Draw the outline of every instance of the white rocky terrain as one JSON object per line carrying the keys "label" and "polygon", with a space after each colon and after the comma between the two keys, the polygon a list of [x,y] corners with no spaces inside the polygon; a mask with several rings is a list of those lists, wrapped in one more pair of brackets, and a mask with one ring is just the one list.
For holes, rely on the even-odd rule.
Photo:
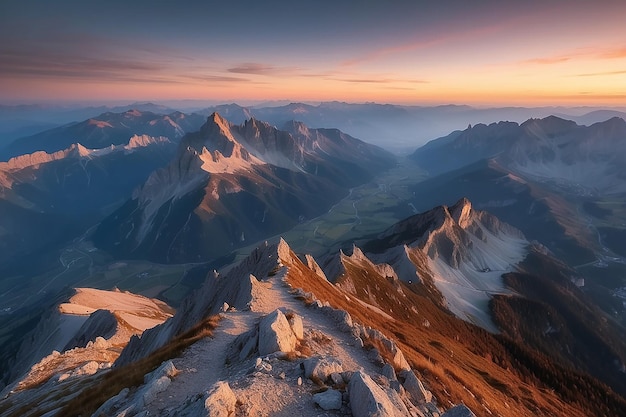
{"label": "white rocky terrain", "polygon": [[131,337],[159,324],[172,316],[174,310],[161,301],[117,290],[109,291],[87,288],[78,288],[73,296],[45,318],[24,342],[14,366],[14,373],[26,372],[4,390],[21,392],[50,381],[60,382],[78,376],[91,375],[102,369],[109,368],[118,357],[121,350],[128,342]]}

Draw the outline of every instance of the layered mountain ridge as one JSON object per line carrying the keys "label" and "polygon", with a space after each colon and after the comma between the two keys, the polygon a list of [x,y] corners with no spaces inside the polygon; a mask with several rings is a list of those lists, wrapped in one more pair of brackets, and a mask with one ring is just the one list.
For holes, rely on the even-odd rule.
{"label": "layered mountain ridge", "polygon": [[107,112],[80,122],[71,123],[30,136],[19,138],[0,151],[0,158],[6,160],[21,155],[42,151],[53,153],[70,147],[73,143],[79,142],[88,149],[98,149],[107,148],[112,145],[124,145],[128,143],[128,138],[137,135],[145,135],[157,137],[166,137],[175,143],[187,132],[197,130],[203,123],[204,117],[197,114],[186,114],[178,111],[167,114],[157,114],[150,111],[141,111],[133,109],[121,113]]}
{"label": "layered mountain ridge", "polygon": [[520,124],[512,122],[500,122],[489,125],[480,124],[442,138],[432,141],[414,153],[413,158],[433,175],[460,168],[483,159],[496,158],[498,162],[514,172],[540,180],[575,189],[579,188],[582,193],[616,194],[626,192],[624,185],[626,176],[623,167],[626,160],[626,121],[617,117],[588,126],[578,125],[574,122],[553,116],[542,119],[532,119]]}
{"label": "layered mountain ridge", "polygon": [[293,133],[282,131],[266,123],[251,119],[241,125],[233,125],[215,113],[210,116],[199,132],[187,134],[182,140],[177,154],[168,166],[155,172],[121,209],[103,222],[95,235],[95,243],[112,252],[143,256],[168,262],[198,260],[224,255],[234,248],[286,230],[298,222],[319,215],[352,187],[368,180],[376,173],[393,166],[394,158],[380,149],[332,129],[309,129],[301,124],[293,123]]}

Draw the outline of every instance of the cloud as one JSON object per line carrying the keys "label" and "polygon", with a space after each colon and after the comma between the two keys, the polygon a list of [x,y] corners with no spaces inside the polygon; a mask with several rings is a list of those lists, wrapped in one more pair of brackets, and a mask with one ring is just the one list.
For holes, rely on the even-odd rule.
{"label": "cloud", "polygon": [[243,74],[273,76],[296,75],[300,75],[301,69],[296,67],[278,67],[261,63],[249,62],[247,63],[242,63],[227,69],[227,72],[241,74]]}
{"label": "cloud", "polygon": [[626,58],[626,47],[620,47],[606,48],[597,47],[591,48],[580,48],[568,51],[564,53],[556,54],[552,56],[538,57],[521,61],[520,64],[529,64],[550,65],[557,64],[578,59],[610,60],[615,59]]}
{"label": "cloud", "polygon": [[573,58],[570,56],[554,56],[556,57],[535,58],[523,61],[523,63],[529,64],[550,65],[569,61]]}
{"label": "cloud", "polygon": [[350,83],[380,84],[401,83],[409,83],[424,84],[429,83],[429,81],[423,80],[416,80],[385,78],[326,78],[329,80]]}
{"label": "cloud", "polygon": [[573,75],[576,77],[585,77],[602,76],[621,75],[626,74],[626,70],[619,70],[615,71],[608,71],[602,72],[588,73],[584,73]]}
{"label": "cloud", "polygon": [[251,82],[251,80],[246,78],[240,77],[236,77],[220,75],[206,74],[208,75],[184,75],[181,77],[197,81],[210,82],[233,82],[237,83],[244,82]]}

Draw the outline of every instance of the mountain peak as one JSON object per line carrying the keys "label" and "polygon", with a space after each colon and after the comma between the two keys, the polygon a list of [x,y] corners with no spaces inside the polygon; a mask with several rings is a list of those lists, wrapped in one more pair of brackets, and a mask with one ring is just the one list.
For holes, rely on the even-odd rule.
{"label": "mountain peak", "polygon": [[454,220],[460,227],[464,229],[468,226],[471,221],[472,215],[472,204],[467,198],[463,197],[459,201],[449,208],[449,212],[451,216]]}
{"label": "mountain peak", "polygon": [[210,122],[220,127],[222,130],[227,131],[230,129],[230,122],[223,117],[217,112],[213,112],[208,118],[207,122]]}

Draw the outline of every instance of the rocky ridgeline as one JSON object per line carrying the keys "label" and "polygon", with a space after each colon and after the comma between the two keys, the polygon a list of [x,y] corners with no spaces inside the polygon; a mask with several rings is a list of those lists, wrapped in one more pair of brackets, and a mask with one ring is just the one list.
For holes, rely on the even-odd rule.
{"label": "rocky ridgeline", "polygon": [[[213,384],[200,392],[188,394],[178,405],[162,410],[157,414],[165,416],[232,416],[290,415],[288,411],[272,413],[263,401],[268,390],[284,397],[285,402],[297,400],[297,415],[313,416],[324,410],[328,415],[351,416],[373,416],[470,417],[475,415],[466,407],[460,404],[444,413],[437,405],[434,398],[411,368],[397,345],[377,330],[354,323],[347,312],[335,309],[298,290],[293,292],[295,297],[313,300],[311,307],[303,307],[326,318],[343,336],[349,345],[361,350],[369,363],[347,366],[339,355],[328,354],[321,345],[341,342],[325,338],[319,329],[304,327],[302,316],[284,308],[277,309],[259,319],[252,328],[238,335],[228,345],[223,366],[228,369],[228,377]],[[149,404],[158,398],[170,396],[168,390],[172,381],[181,374],[169,360],[155,371],[145,377],[145,385],[131,391],[125,389],[102,406],[93,416],[140,416],[153,415]],[[230,314],[237,314],[225,303],[223,316],[226,320]],[[365,346],[380,345],[381,351]]]}

